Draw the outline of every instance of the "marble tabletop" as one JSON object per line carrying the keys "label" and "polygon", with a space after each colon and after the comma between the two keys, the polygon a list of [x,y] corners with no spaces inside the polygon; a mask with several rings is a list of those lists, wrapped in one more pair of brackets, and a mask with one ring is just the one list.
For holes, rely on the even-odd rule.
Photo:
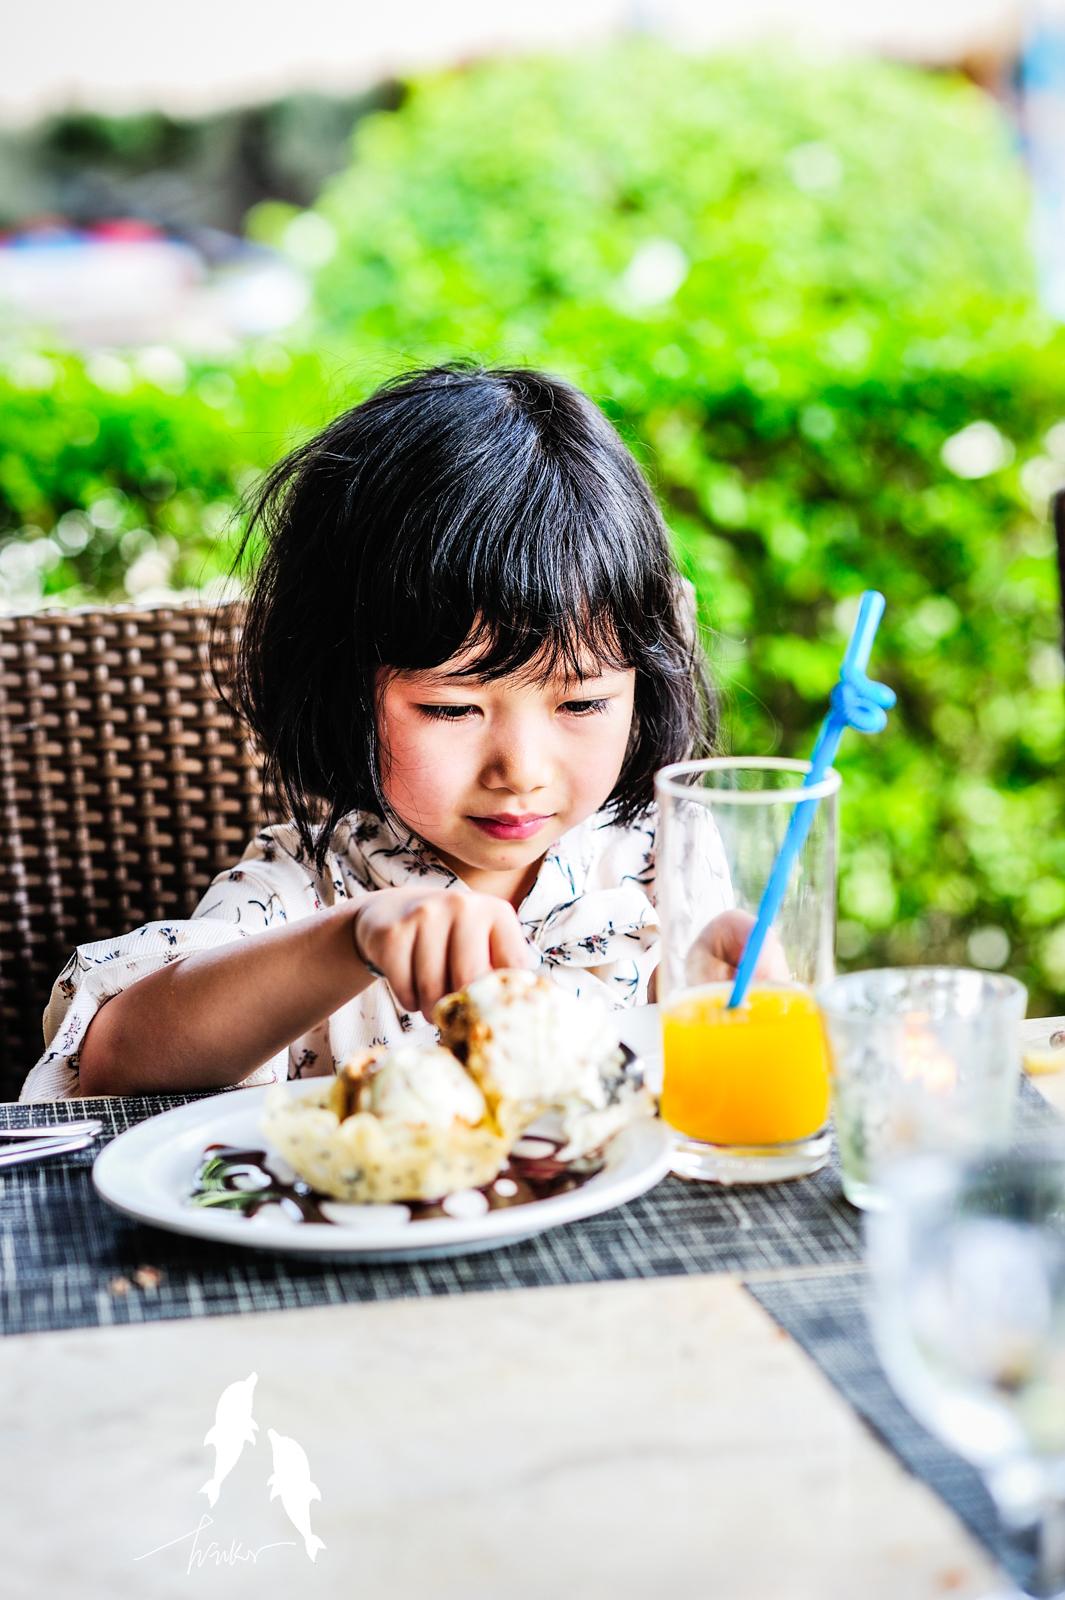
{"label": "marble tabletop", "polygon": [[[196,1594],[315,1600],[765,1600],[976,1600],[1004,1587],[990,1559],[930,1489],[906,1473],[805,1355],[731,1276],[721,1274],[479,1294],[13,1336],[0,1342],[0,1506],[4,1507],[4,1600],[161,1600]],[[204,1441],[223,1389],[255,1373],[256,1444],[245,1443],[212,1508],[201,1490],[216,1462]],[[325,1543],[314,1559],[267,1482],[275,1468],[271,1433],[299,1444],[321,1498],[309,1500],[310,1528]],[[1065,1112],[1065,1072],[1034,1081]],[[1044,1044],[1061,1019],[1025,1024],[1027,1043]]]}
{"label": "marble tabletop", "polygon": [[[192,1594],[342,1600],[701,1600],[973,1600],[996,1586],[992,1563],[939,1500],[876,1442],[818,1370],[731,1277],[711,1276],[519,1291],[10,1337],[0,1345],[0,1403],[5,1422],[0,1474],[6,1600],[162,1600]],[[211,1512],[200,1490],[214,1463],[203,1442],[223,1388],[254,1373],[257,1444],[245,1445]],[[302,1446],[321,1498],[310,1504],[311,1529],[325,1544],[313,1562],[267,1482],[272,1470],[270,1429]]]}

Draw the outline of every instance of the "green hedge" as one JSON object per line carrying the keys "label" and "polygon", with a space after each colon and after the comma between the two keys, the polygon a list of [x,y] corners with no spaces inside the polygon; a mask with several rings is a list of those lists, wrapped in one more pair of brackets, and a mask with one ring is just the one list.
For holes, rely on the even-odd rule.
{"label": "green hedge", "polygon": [[[807,753],[834,677],[855,593],[872,584],[889,600],[874,665],[901,697],[886,736],[846,742],[841,953],[858,964],[970,957],[1007,963],[1032,986],[1035,1007],[1061,1006],[1065,985],[1065,834],[1058,772],[1064,731],[1056,579],[1041,497],[1059,472],[1042,439],[1065,414],[1065,344],[1035,308],[1023,177],[998,110],[970,85],[871,62],[819,68],[760,56],[699,61],[636,45],[586,59],[490,65],[425,81],[398,114],[363,123],[350,170],[329,187],[320,205],[339,231],[342,247],[319,281],[320,321],[338,346],[393,350],[397,361],[460,354],[541,362],[572,376],[598,396],[633,441],[657,483],[684,561],[699,590],[712,653],[726,689],[728,740],[736,751]],[[946,452],[963,469],[1003,463],[981,479],[959,477],[940,457],[945,442],[976,421],[986,426]]]}
{"label": "green hedge", "polygon": [[325,419],[346,397],[346,386],[334,383],[317,358],[265,344],[243,352],[239,360],[188,367],[173,351],[154,349],[127,356],[104,354],[83,361],[68,354],[22,352],[0,370],[0,596],[10,604],[32,604],[37,596],[72,604],[98,599],[114,601],[144,594],[216,587],[229,575],[242,495],[295,438]]}
{"label": "green hedge", "polygon": [[837,666],[856,593],[875,584],[889,601],[873,665],[901,697],[887,735],[845,742],[841,953],[852,963],[1004,960],[1033,990],[1033,1010],[1065,1009],[1065,839],[1059,771],[1065,734],[1056,578],[1043,507],[1065,453],[1065,341],[1036,309],[1026,237],[1026,193],[1007,129],[992,103],[966,84],[871,62],[817,67],[760,56],[700,60],[634,44],[583,58],[491,64],[424,80],[399,110],[361,123],[351,165],[319,202],[339,233],[340,250],[319,277],[313,353],[290,359],[271,345],[192,375],[180,395],[63,359],[50,387],[0,392],[0,516],[49,536],[65,512],[114,500],[122,519],[44,575],[50,592],[115,595],[151,537],[177,583],[200,583],[226,566],[226,520],[242,484],[297,434],[392,370],[442,356],[538,362],[571,376],[599,398],[633,443],[657,484],[685,566],[696,582],[734,750],[807,753]]}

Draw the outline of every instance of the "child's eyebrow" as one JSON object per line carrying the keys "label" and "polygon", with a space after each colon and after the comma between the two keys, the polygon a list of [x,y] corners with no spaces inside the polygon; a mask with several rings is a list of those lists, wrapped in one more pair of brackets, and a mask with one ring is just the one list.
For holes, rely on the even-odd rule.
{"label": "child's eyebrow", "polygon": [[416,689],[420,686],[430,689],[475,687],[482,688],[509,678],[525,684],[544,688],[553,687],[556,692],[579,692],[589,684],[593,684],[611,676],[621,676],[632,670],[609,663],[589,663],[585,674],[578,676],[569,672],[559,671],[545,675],[529,670],[519,669],[511,673],[480,675],[475,666],[450,672],[443,671],[443,663],[436,667],[424,668],[393,669],[393,676],[406,682]]}
{"label": "child's eyebrow", "polygon": [[397,676],[410,682],[416,687],[420,685],[427,689],[451,687],[458,688],[476,686],[481,680],[470,674],[456,673],[444,674],[435,669],[416,669],[410,671],[400,672]]}

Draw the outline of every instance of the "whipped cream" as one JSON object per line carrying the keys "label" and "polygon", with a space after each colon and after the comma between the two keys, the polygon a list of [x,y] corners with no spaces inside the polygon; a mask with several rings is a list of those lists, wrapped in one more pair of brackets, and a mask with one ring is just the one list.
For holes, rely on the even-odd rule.
{"label": "whipped cream", "polygon": [[449,1128],[457,1118],[473,1126],[481,1122],[487,1108],[481,1090],[453,1055],[441,1047],[426,1048],[413,1045],[402,1045],[390,1051],[379,1063],[370,1080],[368,1109],[376,1116],[415,1125]]}

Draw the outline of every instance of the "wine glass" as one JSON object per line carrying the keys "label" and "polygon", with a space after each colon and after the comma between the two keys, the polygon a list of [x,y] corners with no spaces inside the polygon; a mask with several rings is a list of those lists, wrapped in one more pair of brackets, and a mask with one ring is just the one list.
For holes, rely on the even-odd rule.
{"label": "wine glass", "polygon": [[980,1470],[998,1510],[1005,1541],[1012,1549],[1011,1567],[1023,1574],[1020,1593],[1045,1600],[1065,1594],[1065,1143],[1055,1143],[963,1164],[932,1156],[913,1158],[884,1175],[889,1204],[884,1212],[867,1215],[873,1332],[882,1364],[896,1392],[921,1423]]}

